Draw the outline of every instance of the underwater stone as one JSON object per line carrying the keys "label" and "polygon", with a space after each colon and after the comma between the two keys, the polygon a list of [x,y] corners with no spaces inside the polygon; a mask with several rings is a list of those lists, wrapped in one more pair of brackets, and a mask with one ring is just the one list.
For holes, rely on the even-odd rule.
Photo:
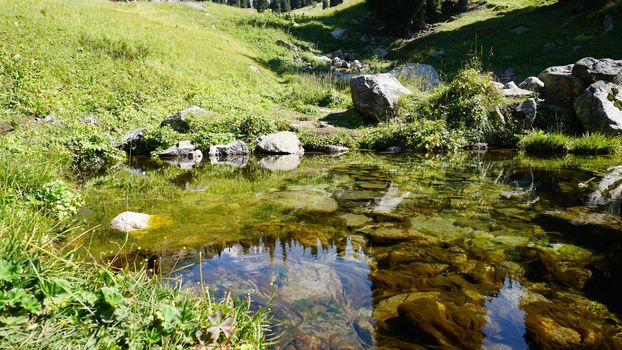
{"label": "underwater stone", "polygon": [[348,213],[349,214],[344,214],[339,216],[340,219],[342,219],[347,227],[356,227],[361,226],[371,221],[373,221],[374,220],[364,215]]}
{"label": "underwater stone", "polygon": [[323,212],[328,213],[337,211],[338,206],[337,202],[332,198],[322,194],[309,192],[297,191],[285,191],[281,192],[277,192],[271,195],[271,199],[289,208],[319,212]]}
{"label": "underwater stone", "polygon": [[144,230],[149,228],[149,221],[151,220],[151,216],[146,214],[127,211],[118,215],[111,221],[110,226],[113,230],[125,233],[134,231],[139,230]]}

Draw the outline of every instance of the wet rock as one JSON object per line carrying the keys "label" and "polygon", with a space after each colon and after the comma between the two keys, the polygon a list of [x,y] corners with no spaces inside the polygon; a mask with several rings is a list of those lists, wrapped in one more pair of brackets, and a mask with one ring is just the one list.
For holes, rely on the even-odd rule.
{"label": "wet rock", "polygon": [[481,142],[483,143],[477,143],[472,146],[472,149],[476,151],[486,151],[488,149],[488,145],[489,144]]}
{"label": "wet rock", "polygon": [[150,227],[149,223],[151,219],[150,215],[139,213],[127,211],[118,215],[111,221],[110,226],[112,230],[120,232],[126,233],[139,230],[145,230]]}
{"label": "wet rock", "polygon": [[353,327],[355,331],[361,342],[365,345],[370,346],[374,344],[374,339],[375,329],[371,319],[369,317],[365,317],[359,316],[353,322]]}
{"label": "wet rock", "polygon": [[519,88],[535,92],[539,94],[543,93],[544,89],[544,83],[538,78],[533,76],[527,78],[522,82],[518,85]]}
{"label": "wet rock", "polygon": [[574,65],[572,65],[549,67],[537,77],[544,83],[544,88],[543,97],[547,103],[562,106],[572,106],[576,97],[580,95],[585,89],[585,84],[581,79],[573,75],[572,72]]}
{"label": "wet rock", "polygon": [[528,314],[525,320],[525,322],[529,335],[534,338],[536,343],[541,344],[547,347],[551,347],[557,349],[576,349],[580,347],[582,341],[581,334],[571,328],[562,326],[552,318],[542,315],[536,314],[534,315]]}
{"label": "wet rock", "polygon": [[146,146],[144,142],[145,136],[147,129],[145,128],[136,128],[126,133],[119,144],[119,148],[123,149],[127,153],[131,155],[149,155],[150,151]]}
{"label": "wet rock", "polygon": [[397,77],[417,78],[421,79],[422,89],[428,89],[435,88],[440,85],[440,78],[436,70],[433,66],[426,64],[410,63],[403,66],[396,68],[391,71],[391,74]]}
{"label": "wet rock", "polygon": [[200,107],[196,106],[191,106],[191,107],[173,114],[165,119],[161,122],[160,127],[164,127],[167,126],[174,130],[179,132],[184,133],[188,132],[190,127],[187,118],[193,116],[199,116],[204,115],[208,112],[206,110]]}
{"label": "wet rock", "polygon": [[348,213],[349,214],[344,214],[339,216],[340,219],[344,221],[344,222],[347,227],[357,227],[362,226],[374,220],[364,215]]}
{"label": "wet rock", "polygon": [[347,153],[350,149],[347,147],[335,145],[330,145],[326,147],[325,152],[328,154],[334,155]]}
{"label": "wet rock", "polygon": [[301,154],[305,152],[296,134],[288,131],[283,131],[260,137],[257,141],[257,146],[256,148],[257,152],[267,154]]}
{"label": "wet rock", "polygon": [[478,314],[466,308],[460,308],[443,304],[433,299],[427,298],[404,303],[398,307],[399,322],[405,326],[409,331],[409,336],[414,337],[419,340],[430,346],[453,347],[464,349],[480,349],[481,343],[483,336],[479,331],[485,325],[485,320],[482,314]]}
{"label": "wet rock", "polygon": [[591,84],[599,81],[603,81],[619,85],[622,85],[622,60],[614,60],[606,58],[602,59],[597,59],[590,57],[586,57],[575,63],[572,69],[572,74],[581,79],[587,84]]}
{"label": "wet rock", "polygon": [[260,159],[258,163],[262,168],[267,169],[273,171],[291,171],[297,169],[300,163],[301,159],[299,155],[295,154],[288,155],[277,155],[265,156]]}
{"label": "wet rock", "polygon": [[316,212],[330,213],[336,211],[338,207],[337,201],[325,194],[319,193],[300,191],[283,191],[272,194],[270,198],[284,206],[294,209],[304,210]]}
{"label": "wet rock", "polygon": [[392,146],[387,149],[388,154],[389,153],[395,153],[393,154],[401,153],[402,151],[401,147],[397,146]]}
{"label": "wet rock", "polygon": [[373,210],[375,213],[379,213],[388,214],[394,211],[399,205],[403,200],[410,196],[410,192],[400,192],[398,186],[392,183],[387,191],[378,201],[376,205]]}
{"label": "wet rock", "polygon": [[438,299],[441,293],[437,291],[431,291],[429,292],[411,292],[398,294],[382,300],[375,305],[373,313],[374,319],[383,322],[387,320],[398,316],[398,308],[400,305],[408,302],[426,298],[431,299]]}
{"label": "wet rock", "polygon": [[577,117],[585,129],[590,132],[599,132],[609,134],[619,134],[622,130],[622,87],[611,83],[607,83],[603,81],[598,81],[588,87],[586,91],[581,95],[577,97],[574,105]]}
{"label": "wet rock", "polygon": [[512,247],[525,246],[529,243],[529,239],[528,237],[518,236],[497,236],[491,239],[492,244],[493,243],[509,247]]}
{"label": "wet rock", "polygon": [[329,345],[327,340],[311,334],[300,334],[288,343],[283,346],[283,350],[323,350],[329,348]]}
{"label": "wet rock", "polygon": [[593,206],[602,206],[619,200],[622,196],[622,166],[616,166],[608,169],[606,173],[600,181],[599,181],[597,190],[590,194],[588,198],[588,203]]}
{"label": "wet rock", "polygon": [[401,96],[413,94],[406,88],[394,77],[390,74],[378,74],[376,75],[364,75],[352,78],[350,82],[352,101],[355,109],[365,115],[381,120],[386,120],[393,116],[397,103]]}
{"label": "wet rock", "polygon": [[226,145],[218,145],[210,146],[209,153],[210,156],[217,156],[222,157],[233,156],[248,155],[251,153],[249,149],[245,143],[240,141],[235,141],[231,143]]}

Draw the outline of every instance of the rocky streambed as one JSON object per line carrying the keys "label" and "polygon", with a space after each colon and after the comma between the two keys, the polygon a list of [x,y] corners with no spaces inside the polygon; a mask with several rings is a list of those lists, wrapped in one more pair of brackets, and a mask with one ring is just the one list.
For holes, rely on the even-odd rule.
{"label": "rocky streambed", "polygon": [[[618,159],[605,157],[541,159],[527,158],[511,152],[464,153],[432,157],[354,153],[338,156],[304,155],[287,167],[265,166],[280,160],[250,157],[244,164],[202,163],[191,170],[159,161],[134,159],[124,167],[86,182],[87,204],[81,213],[87,225],[102,224],[87,240],[90,253],[106,259],[122,255],[115,263],[146,260],[150,269],[184,278],[186,288],[195,288],[201,278],[217,295],[230,291],[242,296],[250,295],[258,307],[272,298],[274,349],[419,349],[423,348],[504,349],[554,348],[559,349],[601,349],[622,347],[622,303],[616,295],[622,269],[622,228],[620,206],[622,183]],[[121,234],[108,226],[116,215],[127,211],[145,213],[159,218],[157,227]]]}

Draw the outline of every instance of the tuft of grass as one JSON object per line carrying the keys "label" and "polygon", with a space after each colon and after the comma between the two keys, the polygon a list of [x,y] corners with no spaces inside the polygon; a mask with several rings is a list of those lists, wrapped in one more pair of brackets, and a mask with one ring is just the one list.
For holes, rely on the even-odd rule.
{"label": "tuft of grass", "polygon": [[418,119],[411,122],[407,122],[393,121],[380,124],[376,127],[365,129],[361,129],[358,136],[360,148],[375,150],[384,151],[393,146],[400,146],[404,151],[419,152],[452,151],[464,146],[466,143],[464,136],[459,130],[449,131],[444,120],[436,120]]}
{"label": "tuft of grass", "polygon": [[571,138],[565,135],[558,133],[548,133],[538,130],[536,131],[532,131],[522,136],[518,144],[520,149],[529,154],[563,154],[568,153],[571,140]]}
{"label": "tuft of grass", "polygon": [[613,136],[608,136],[596,133],[594,134],[586,134],[572,140],[569,147],[569,151],[574,154],[593,155],[612,154],[619,153],[621,149],[621,141],[619,137]]}

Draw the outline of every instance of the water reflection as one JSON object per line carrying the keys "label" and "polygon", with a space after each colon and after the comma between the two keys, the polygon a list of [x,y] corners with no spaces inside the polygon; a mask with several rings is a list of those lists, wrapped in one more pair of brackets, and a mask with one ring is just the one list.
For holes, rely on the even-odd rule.
{"label": "water reflection", "polygon": [[306,338],[313,337],[321,343],[338,336],[340,341],[362,346],[371,339],[368,335],[364,340],[353,326],[354,320],[371,317],[371,296],[370,283],[367,277],[369,273],[368,258],[360,246],[353,245],[349,237],[344,248],[341,252],[334,243],[324,248],[318,239],[315,247],[308,247],[295,240],[277,240],[272,244],[267,244],[261,239],[257,244],[246,248],[239,244],[234,244],[222,250],[219,254],[188,270],[180,272],[189,283],[196,284],[199,280],[201,269],[205,283],[218,294],[231,290],[250,295],[257,304],[266,303],[272,295],[277,295],[271,306],[274,315],[282,324],[275,332],[280,335],[278,342],[283,346],[300,341],[300,337]]}
{"label": "water reflection", "polygon": [[529,348],[524,338],[526,330],[525,323],[525,312],[520,308],[521,301],[525,295],[523,287],[519,282],[515,281],[510,278],[506,278],[503,286],[497,295],[486,299],[484,304],[487,310],[486,319],[487,324],[482,330],[485,336],[482,349],[490,350],[507,349],[520,350]]}

